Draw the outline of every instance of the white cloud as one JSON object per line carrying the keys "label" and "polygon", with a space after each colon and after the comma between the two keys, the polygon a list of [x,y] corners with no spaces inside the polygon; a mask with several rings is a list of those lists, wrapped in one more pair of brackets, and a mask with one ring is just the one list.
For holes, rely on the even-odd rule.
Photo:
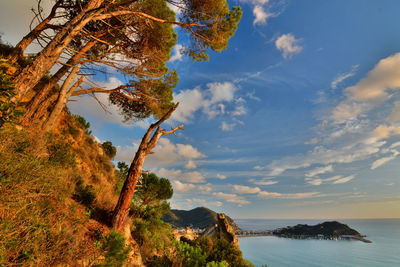
{"label": "white cloud", "polygon": [[[356,119],[360,115],[369,111],[384,103],[388,99],[390,98],[391,93],[400,89],[400,53],[396,53],[379,61],[372,70],[368,72],[367,76],[359,81],[358,83],[353,86],[348,87],[344,90],[347,98],[338,104],[332,111],[332,119],[337,122],[342,122],[346,120]],[[397,109],[395,105],[394,112],[390,117],[395,120],[400,117],[400,116],[396,116],[397,112]]]}
{"label": "white cloud", "polygon": [[[187,166],[193,167],[195,164],[194,160],[199,159],[207,157],[196,148],[190,145],[186,144],[176,144],[172,143],[169,139],[161,137],[157,145],[153,150],[154,153],[147,157],[144,164],[146,168],[168,166],[180,164],[185,164],[182,162],[186,162]],[[117,161],[121,161],[130,162],[133,158],[137,150],[139,145],[139,141],[138,141],[129,146],[117,146],[117,153],[115,159]]]}
{"label": "white cloud", "polygon": [[249,182],[250,182],[257,185],[267,186],[275,184],[279,183],[277,182],[279,181],[274,181],[268,178],[265,178],[261,179],[250,179]]}
{"label": "white cloud", "polygon": [[179,44],[176,44],[173,48],[172,55],[169,60],[171,62],[178,61],[182,61],[183,59],[184,54],[182,52],[183,46]]}
{"label": "white cloud", "polygon": [[387,99],[390,92],[396,90],[400,89],[400,53],[398,53],[383,59],[379,61],[377,65],[370,71],[366,77],[359,81],[356,85],[346,88],[346,94],[351,98],[358,100],[370,100]]}
{"label": "white cloud", "polygon": [[395,151],[394,149],[390,151],[393,153],[391,156],[383,157],[374,161],[371,165],[370,169],[372,170],[382,166],[390,161],[394,160],[400,153],[396,149]]}
{"label": "white cloud", "polygon": [[374,161],[371,165],[371,170],[375,169],[379,167],[396,158],[395,156],[391,156],[387,157],[383,157],[379,159]]}
{"label": "white cloud", "polygon": [[161,168],[161,169],[153,171],[158,175],[158,176],[167,178],[167,179],[171,180],[175,180],[184,181],[192,183],[201,183],[205,182],[205,175],[197,171],[187,172],[183,172],[182,170]]}
{"label": "white cloud", "polygon": [[268,6],[269,0],[239,0],[242,2],[250,4],[253,8],[253,14],[254,16],[253,25],[263,25],[267,24],[269,18],[275,16],[275,14],[269,12],[268,10]]}
{"label": "white cloud", "polygon": [[229,82],[222,82],[224,83],[217,82],[213,82],[215,83],[211,83],[207,84],[208,89],[211,94],[211,96],[210,103],[213,104],[218,103],[224,101],[228,102],[232,102],[234,100],[234,96],[235,92],[239,89],[233,83]]}
{"label": "white cloud", "polygon": [[352,162],[366,159],[370,156],[380,151],[380,147],[384,145],[386,142],[373,137],[366,137],[368,138],[361,139],[356,142],[333,149],[328,148],[324,146],[318,146],[306,154],[304,155],[292,156],[284,158],[280,160],[275,160],[267,166],[270,170],[269,175],[274,176],[281,174],[286,170],[304,168],[309,167],[315,164],[321,164],[326,165],[336,163],[350,163]]}
{"label": "white cloud", "polygon": [[241,116],[247,114],[247,111],[245,107],[241,105],[237,105],[235,108],[235,110],[230,113],[234,116]]}
{"label": "white cloud", "polygon": [[216,192],[212,194],[216,197],[216,198],[224,200],[231,203],[236,203],[240,205],[243,205],[251,203],[245,199],[241,196],[234,194],[225,193],[221,192]]}
{"label": "white cloud", "polygon": [[[206,84],[208,90],[203,90],[199,87],[189,90],[181,90],[178,94],[174,94],[174,100],[180,103],[176,111],[172,114],[171,118],[180,122],[189,122],[194,116],[195,112],[200,111],[200,110],[210,118],[212,118],[218,115],[225,113],[226,105],[223,103],[234,103],[235,99],[235,93],[239,88],[234,84],[230,82],[215,82]],[[237,112],[243,113],[244,107],[239,110],[234,110]]]}
{"label": "white cloud", "polygon": [[350,101],[344,101],[340,103],[332,110],[332,114],[331,118],[336,122],[341,123],[339,122],[344,122],[347,120],[352,120],[356,119],[359,115],[371,109],[371,105],[367,103],[362,103]]}
{"label": "white cloud", "polygon": [[191,90],[181,90],[178,94],[174,94],[174,101],[178,102],[180,103],[178,107],[174,112],[171,117],[173,120],[181,122],[186,122],[193,118],[195,112],[201,109],[204,105],[204,101],[203,94],[199,87],[197,87]]}
{"label": "white cloud", "polygon": [[267,19],[268,19],[273,16],[273,14],[268,13],[263,6],[259,5],[255,5],[253,9],[253,14],[255,17],[253,21],[253,24],[256,25],[264,25],[267,23]]}
{"label": "white cloud", "polygon": [[331,89],[336,89],[339,85],[340,84],[349,78],[353,77],[356,73],[359,67],[359,65],[353,65],[351,71],[347,73],[342,73],[336,76],[332,82],[331,83]]}
{"label": "white cloud", "polygon": [[275,42],[275,44],[276,48],[281,51],[284,58],[287,59],[296,54],[301,52],[303,48],[299,45],[297,44],[301,41],[300,40],[295,38],[295,36],[291,34],[284,34],[277,38]]}
{"label": "white cloud", "polygon": [[333,170],[333,166],[331,165],[327,165],[329,166],[318,167],[312,170],[311,170],[304,175],[307,177],[312,177],[329,172],[332,172]]}
{"label": "white cloud", "polygon": [[197,168],[197,167],[196,163],[192,160],[189,160],[185,165],[184,167],[187,169],[193,169]]}
{"label": "white cloud", "polygon": [[343,179],[343,176],[339,175],[337,175],[332,177],[326,178],[318,178],[314,179],[312,178],[308,178],[304,179],[308,182],[306,183],[317,186],[327,182],[332,182],[334,185],[334,181],[337,181]]}
{"label": "white cloud", "polygon": [[207,201],[203,199],[195,198],[191,198],[193,199],[186,199],[187,202],[191,204],[206,206],[215,206],[219,207],[223,205],[224,204],[220,201]]}
{"label": "white cloud", "polygon": [[[192,159],[200,158],[204,158],[205,156],[204,154],[200,152],[195,148],[191,145],[183,144],[176,144],[176,149],[177,153],[183,157],[183,158]],[[168,142],[166,142],[166,144],[171,145],[173,145],[171,141],[169,141],[169,139],[164,138],[159,140],[168,140]]]}
{"label": "white cloud", "polygon": [[391,150],[392,149],[397,147],[400,146],[400,142],[396,142],[390,145]]}
{"label": "white cloud", "polygon": [[[329,113],[330,120],[325,118],[317,128],[319,136],[318,145],[307,153],[275,160],[267,166],[270,175],[279,175],[286,171],[310,167],[314,167],[318,164],[327,165],[342,163],[349,163],[368,159],[379,153],[380,157],[375,159],[369,168],[373,169],[377,168],[396,158],[397,152],[392,151],[393,147],[384,147],[387,139],[400,134],[400,128],[398,124],[400,116],[400,102],[390,102],[377,112],[371,113],[367,120],[367,113],[384,104],[394,93],[400,89],[400,52],[380,60],[366,76],[354,85],[344,89],[345,99],[337,104]],[[306,178],[307,184],[318,185],[325,183],[339,184],[353,180],[355,176],[323,178],[317,177],[318,174],[308,172]],[[351,75],[344,75],[332,83],[333,87],[339,86],[340,81]],[[387,114],[387,106],[394,103],[391,113]],[[393,152],[393,155],[382,156],[382,154]]]}
{"label": "white cloud", "polygon": [[246,96],[250,99],[258,102],[262,101],[260,100],[262,99],[256,96],[254,91],[252,92],[251,92],[246,93]]}
{"label": "white cloud", "polygon": [[252,168],[259,171],[264,170],[265,170],[265,167],[258,165],[257,165]]}
{"label": "white cloud", "polygon": [[353,175],[349,176],[348,176],[337,180],[332,183],[335,184],[340,184],[348,182],[353,179],[354,179],[355,176]]}
{"label": "white cloud", "polygon": [[303,143],[307,145],[312,145],[316,144],[321,140],[318,138],[313,138],[305,142]]}
{"label": "white cloud", "polygon": [[383,125],[379,125],[378,127],[374,129],[373,134],[373,136],[379,140],[386,139],[392,136],[400,134],[400,127],[394,126]]}
{"label": "white cloud", "polygon": [[224,121],[221,124],[220,129],[223,131],[232,131],[236,125],[235,123],[230,124]]}
{"label": "white cloud", "polygon": [[262,191],[258,193],[258,197],[263,198],[274,198],[293,199],[300,199],[309,198],[318,197],[320,193],[319,192],[315,192],[297,193],[282,193],[272,192]]}
{"label": "white cloud", "polygon": [[227,176],[223,175],[218,173],[216,176],[216,178],[223,180],[227,178]]}
{"label": "white cloud", "polygon": [[212,185],[210,184],[199,185],[188,183],[183,183],[179,181],[176,180],[171,182],[174,190],[174,192],[181,193],[185,193],[193,191],[197,191],[199,193],[208,193],[212,191]]}
{"label": "white cloud", "polygon": [[172,183],[174,191],[175,192],[183,193],[191,191],[195,189],[196,187],[196,185],[192,184],[182,183],[179,181],[172,181]]}
{"label": "white cloud", "polygon": [[313,179],[308,181],[307,182],[307,183],[313,185],[317,186],[322,184],[323,182],[323,180],[321,179]]}
{"label": "white cloud", "polygon": [[241,185],[232,185],[233,191],[234,193],[241,194],[256,194],[262,191],[261,190],[259,187],[252,187]]}

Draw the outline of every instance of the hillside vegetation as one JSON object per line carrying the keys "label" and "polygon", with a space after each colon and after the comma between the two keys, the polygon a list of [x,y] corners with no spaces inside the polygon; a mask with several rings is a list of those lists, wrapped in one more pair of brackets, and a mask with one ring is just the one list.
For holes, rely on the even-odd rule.
{"label": "hillside vegetation", "polygon": [[114,168],[101,146],[93,140],[82,123],[83,118],[65,113],[61,123],[55,132],[44,136],[22,130],[19,126],[11,126],[0,128],[0,202],[2,203],[0,213],[0,265],[32,264],[38,266],[54,266],[61,263],[75,263],[83,259],[94,261],[107,252],[103,249],[109,237],[118,239],[106,226],[107,213],[115,204],[117,196],[114,192],[115,177]]}
{"label": "hillside vegetation", "polygon": [[[111,162],[110,144],[98,144],[90,134],[89,125],[82,117],[64,112],[60,125],[53,132],[43,136],[26,131],[17,125],[8,124],[0,129],[0,203],[0,266],[95,266],[205,266],[252,266],[243,260],[240,248],[223,239],[207,237],[188,243],[184,241],[175,241],[171,231],[171,225],[160,219],[171,210],[166,200],[172,197],[173,190],[168,180],[151,174],[142,175],[139,189],[132,202],[130,216],[132,238],[127,238],[110,228],[110,218],[121,188],[121,181],[126,177],[127,165],[119,162],[117,171]],[[213,222],[216,213],[206,208],[198,208],[193,210],[199,220],[204,215],[205,220],[201,220],[204,225]]]}

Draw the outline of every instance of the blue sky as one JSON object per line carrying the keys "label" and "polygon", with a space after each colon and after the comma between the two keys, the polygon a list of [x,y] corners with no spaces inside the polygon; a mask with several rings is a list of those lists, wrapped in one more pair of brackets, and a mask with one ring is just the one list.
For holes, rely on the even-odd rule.
{"label": "blue sky", "polygon": [[[186,129],[175,136],[169,136],[161,140],[155,151],[146,162],[146,168],[171,180],[175,189],[171,207],[186,209],[203,206],[240,218],[375,218],[400,217],[399,157],[400,153],[400,98],[397,91],[400,87],[400,69],[399,0],[345,0],[329,1],[307,0],[242,0],[229,2],[233,5],[242,5],[243,19],[227,50],[221,53],[211,52],[209,62],[193,62],[175,50],[169,66],[178,70],[180,81],[174,95],[180,106],[165,128],[184,123]],[[93,99],[86,97],[70,104],[71,111],[84,115],[91,123],[94,135],[101,140],[111,140],[118,148],[117,160],[130,161],[149,121],[129,125],[123,124],[117,110],[113,107],[108,108],[111,114],[105,114]],[[124,81],[123,77],[111,73],[101,81],[104,86],[111,86]],[[14,33],[5,28],[4,39],[13,42]],[[185,37],[181,34],[179,45],[184,44]],[[105,96],[99,96],[100,100],[107,102]]]}

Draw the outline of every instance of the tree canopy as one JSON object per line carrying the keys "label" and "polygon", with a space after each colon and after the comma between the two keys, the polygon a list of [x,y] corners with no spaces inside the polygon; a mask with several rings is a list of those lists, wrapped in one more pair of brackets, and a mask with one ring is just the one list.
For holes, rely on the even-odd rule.
{"label": "tree canopy", "polygon": [[[178,81],[177,73],[168,69],[166,63],[177,40],[177,35],[173,26],[181,27],[188,35],[183,45],[183,52],[194,60],[208,60],[208,49],[219,51],[226,49],[229,39],[233,36],[241,17],[240,7],[229,8],[226,0],[63,0],[56,0],[49,15],[45,17],[40,7],[36,11],[37,25],[26,35],[9,55],[10,62],[18,62],[27,47],[36,39],[44,48],[33,57],[31,63],[21,67],[13,79],[16,93],[15,99],[16,103],[28,101],[27,108],[23,121],[28,124],[35,121],[46,121],[50,117],[57,117],[61,107],[73,96],[90,95],[109,93],[110,103],[117,105],[126,120],[141,119],[152,115],[159,118],[173,105],[172,92]],[[128,77],[129,82],[112,88],[97,85],[93,78],[110,69]],[[180,10],[178,20],[171,6]],[[56,114],[47,115],[57,105]],[[56,69],[55,73],[48,78],[48,71]],[[80,65],[79,71],[74,67]],[[71,82],[81,77],[77,82]],[[57,87],[57,83],[64,86]],[[44,128],[53,128],[48,125]]]}

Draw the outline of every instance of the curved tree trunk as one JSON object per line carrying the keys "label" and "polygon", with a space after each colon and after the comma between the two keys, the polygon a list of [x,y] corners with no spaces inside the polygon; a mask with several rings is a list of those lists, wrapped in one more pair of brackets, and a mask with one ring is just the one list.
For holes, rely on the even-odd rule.
{"label": "curved tree trunk", "polygon": [[56,103],[48,118],[45,122],[43,126],[43,130],[46,132],[52,130],[57,123],[57,121],[68,100],[68,99],[72,93],[79,85],[82,82],[83,78],[82,76],[78,81],[76,81],[72,87],[69,87],[72,81],[77,75],[80,69],[80,65],[76,65],[66,79],[62,86]]}
{"label": "curved tree trunk", "polygon": [[164,121],[168,119],[178,106],[177,104],[167,112],[160,120],[155,123],[151,125],[143,137],[140,145],[130,166],[128,173],[127,179],[126,179],[120,194],[118,202],[114,210],[112,220],[112,227],[119,232],[123,232],[125,227],[126,222],[129,214],[129,210],[137,183],[139,178],[142,173],[143,164],[146,156],[151,153],[151,151],[156,145],[158,141],[161,136],[170,134],[174,132],[183,128],[183,124],[169,131],[164,131],[160,126]]}
{"label": "curved tree trunk", "polygon": [[141,146],[138,150],[133,161],[132,162],[128,174],[128,176],[122,188],[118,202],[114,210],[114,214],[112,220],[112,224],[113,228],[120,232],[123,232],[126,220],[128,216],[131,203],[138,180],[142,172],[143,165],[146,155],[146,149]]}
{"label": "curved tree trunk", "polygon": [[42,31],[43,31],[48,28],[48,23],[55,17],[56,13],[57,10],[62,2],[62,0],[58,0],[54,5],[49,15],[26,35],[22,38],[22,39],[15,47],[12,53],[9,55],[8,60],[12,63],[16,62],[20,56],[22,56],[27,47],[40,35]]}
{"label": "curved tree trunk", "polygon": [[50,79],[43,87],[38,89],[39,92],[36,94],[30,103],[25,113],[20,122],[26,126],[30,125],[36,121],[31,119],[35,118],[34,114],[37,113],[41,106],[46,105],[48,106],[48,103],[46,103],[46,96],[48,96],[53,87],[57,84],[60,79],[67,73],[71,66],[75,64],[79,59],[83,57],[85,53],[89,51],[98,41],[94,40],[89,42],[77,53],[68,60],[67,63],[62,66]]}
{"label": "curved tree trunk", "polygon": [[13,80],[16,91],[16,101],[19,102],[24,96],[28,92],[34,88],[34,87],[40,80],[52,67],[65,49],[73,39],[83,28],[86,24],[90,22],[95,15],[100,11],[96,9],[106,0],[90,0],[87,6],[80,12],[61,29],[47,46],[38,54],[30,65],[23,69],[21,73]]}

